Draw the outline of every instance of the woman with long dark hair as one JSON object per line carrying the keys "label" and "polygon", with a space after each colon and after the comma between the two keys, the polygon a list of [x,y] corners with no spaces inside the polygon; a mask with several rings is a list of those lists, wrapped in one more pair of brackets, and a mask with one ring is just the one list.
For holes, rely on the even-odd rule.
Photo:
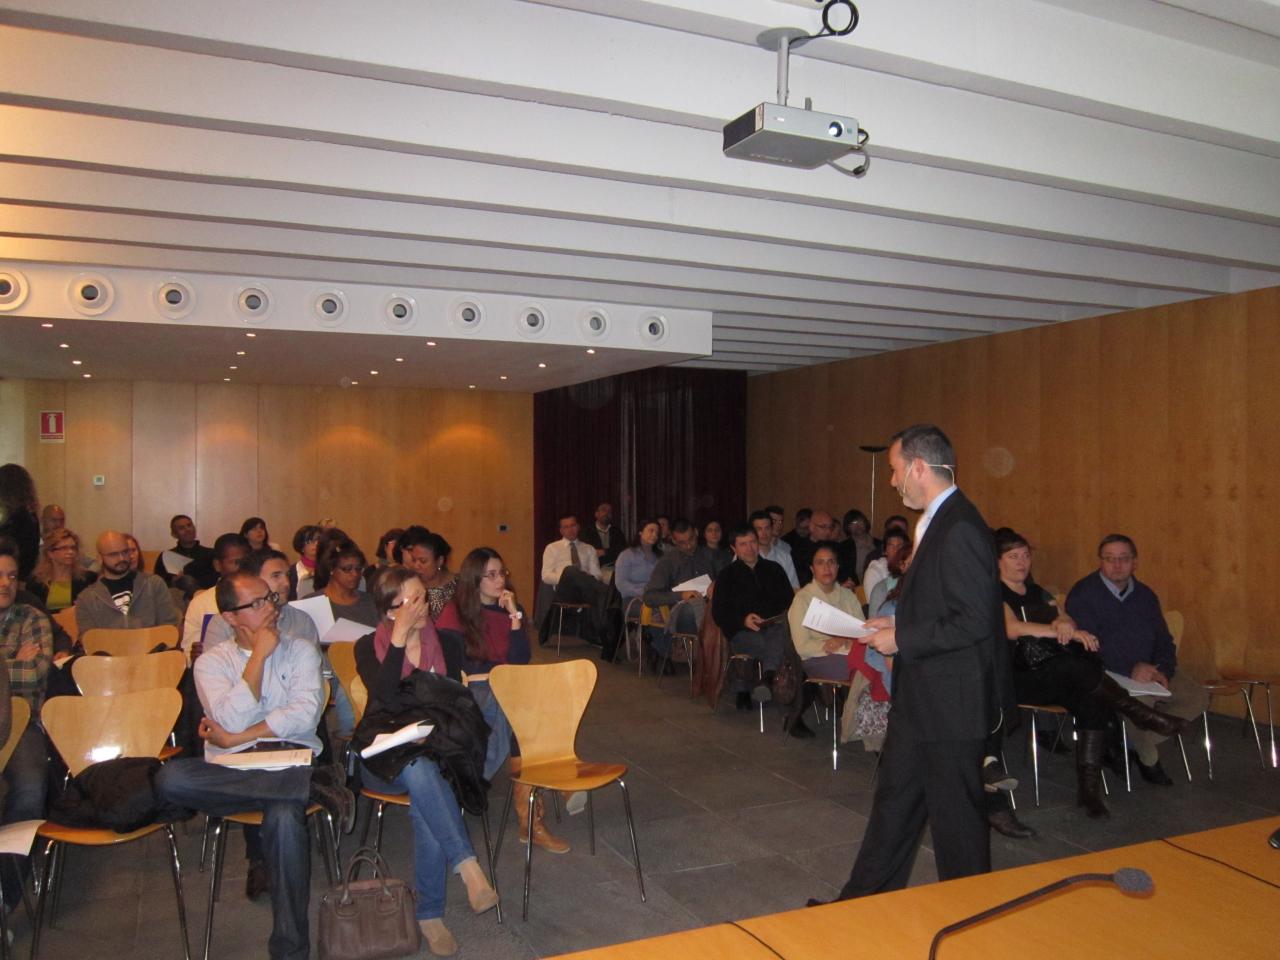
{"label": "woman with long dark hair", "polygon": [[40,529],[38,514],[40,509],[34,481],[29,472],[19,464],[7,463],[0,467],[0,537],[8,537],[15,542],[19,555],[19,581],[25,582],[29,580],[39,557]]}
{"label": "woman with long dark hair", "polygon": [[645,518],[638,523],[637,533],[632,545],[620,553],[615,563],[614,584],[624,602],[641,597],[662,552],[659,526],[655,519]]}
{"label": "woman with long dark hair", "polygon": [[[463,650],[463,670],[478,677],[468,684],[493,732],[486,758],[485,777],[490,779],[507,756],[518,756],[518,750],[513,748],[509,723],[488,686],[486,675],[495,666],[502,664],[527,664],[530,659],[530,645],[524,622],[524,613],[509,582],[510,575],[499,552],[488,547],[479,547],[468,553],[459,570],[456,594],[435,622],[443,644],[460,643]],[[528,787],[516,786],[515,804],[520,822],[520,840],[527,843],[531,834],[534,845],[553,853],[568,853],[569,844],[551,833],[545,825],[541,794],[538,799],[531,831],[528,816]]]}

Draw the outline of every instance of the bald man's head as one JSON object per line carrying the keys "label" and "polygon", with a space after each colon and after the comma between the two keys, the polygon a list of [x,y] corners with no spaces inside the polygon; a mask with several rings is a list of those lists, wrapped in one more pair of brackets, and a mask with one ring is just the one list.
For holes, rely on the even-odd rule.
{"label": "bald man's head", "polygon": [[810,519],[810,539],[814,542],[821,542],[836,539],[838,526],[833,515],[824,510],[815,510]]}
{"label": "bald man's head", "polygon": [[125,534],[118,531],[108,530],[99,535],[96,545],[104,575],[117,579],[127,575],[130,565],[130,544]]}

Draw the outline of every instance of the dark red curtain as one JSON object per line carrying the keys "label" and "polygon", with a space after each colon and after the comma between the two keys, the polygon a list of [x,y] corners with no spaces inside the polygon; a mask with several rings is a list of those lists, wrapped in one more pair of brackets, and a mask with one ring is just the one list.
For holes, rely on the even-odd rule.
{"label": "dark red curtain", "polygon": [[561,513],[576,512],[584,526],[590,522],[595,505],[606,500],[614,505],[615,525],[630,538],[640,517],[665,513],[673,519],[683,517],[700,524],[715,517],[729,526],[745,517],[745,437],[746,373],[692,369],[656,368],[536,394],[534,402],[534,475],[535,569],[539,569],[543,546],[558,536],[556,524]]}

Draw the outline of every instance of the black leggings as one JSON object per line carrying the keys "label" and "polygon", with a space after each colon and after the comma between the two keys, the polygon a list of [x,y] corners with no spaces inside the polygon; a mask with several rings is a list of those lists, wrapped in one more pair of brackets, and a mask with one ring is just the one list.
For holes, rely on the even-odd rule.
{"label": "black leggings", "polygon": [[1102,681],[1104,667],[1097,657],[1069,653],[1050,659],[1034,670],[1014,670],[1015,692],[1019,703],[1037,705],[1060,705],[1075,716],[1078,726],[1085,730],[1104,730],[1112,716],[1110,708],[1092,695]]}

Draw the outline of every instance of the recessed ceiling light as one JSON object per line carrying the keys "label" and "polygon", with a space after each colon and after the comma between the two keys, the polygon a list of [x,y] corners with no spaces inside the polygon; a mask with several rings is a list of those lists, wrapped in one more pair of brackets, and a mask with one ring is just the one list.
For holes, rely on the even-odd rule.
{"label": "recessed ceiling light", "polygon": [[355,385],[359,385],[359,381],[357,380],[352,380],[350,381],[353,386]]}
{"label": "recessed ceiling light", "polygon": [[437,342],[428,340],[425,344],[429,347],[433,347],[437,346]]}
{"label": "recessed ceiling light", "polygon": [[69,344],[67,343],[61,343],[60,342],[59,347],[64,349],[69,348]]}
{"label": "recessed ceiling light", "polygon": [[92,374],[90,373],[86,373],[81,376],[86,379],[92,378]]}
{"label": "recessed ceiling light", "polygon": [[48,329],[52,329],[54,325],[46,322],[41,324],[42,328]]}
{"label": "recessed ceiling light", "polygon": [[242,356],[246,355],[246,351],[242,350],[240,350],[235,352],[237,356]]}
{"label": "recessed ceiling light", "polygon": [[394,362],[400,363],[404,362],[404,358],[402,357],[396,357]]}
{"label": "recessed ceiling light", "polygon": [[78,359],[73,359],[72,361],[73,365],[82,365],[82,361]]}
{"label": "recessed ceiling light", "polygon": [[476,385],[474,384],[470,384],[468,388],[473,390],[476,389]]}
{"label": "recessed ceiling light", "polygon": [[229,377],[224,377],[222,382],[231,382],[231,378]]}
{"label": "recessed ceiling light", "polygon": [[238,366],[234,365],[229,365],[229,369],[234,371],[238,369]]}
{"label": "recessed ceiling light", "polygon": [[250,332],[248,332],[244,335],[248,338],[254,338],[256,337],[256,333]]}
{"label": "recessed ceiling light", "polygon": [[538,367],[541,369],[545,369],[547,365],[545,362],[539,362]]}
{"label": "recessed ceiling light", "polygon": [[590,355],[594,355],[596,352],[594,348],[589,348],[585,351]]}
{"label": "recessed ceiling light", "polygon": [[370,370],[370,375],[375,375],[375,376],[379,374],[379,370]]}
{"label": "recessed ceiling light", "polygon": [[500,380],[505,381],[508,379],[507,375],[500,375]]}

